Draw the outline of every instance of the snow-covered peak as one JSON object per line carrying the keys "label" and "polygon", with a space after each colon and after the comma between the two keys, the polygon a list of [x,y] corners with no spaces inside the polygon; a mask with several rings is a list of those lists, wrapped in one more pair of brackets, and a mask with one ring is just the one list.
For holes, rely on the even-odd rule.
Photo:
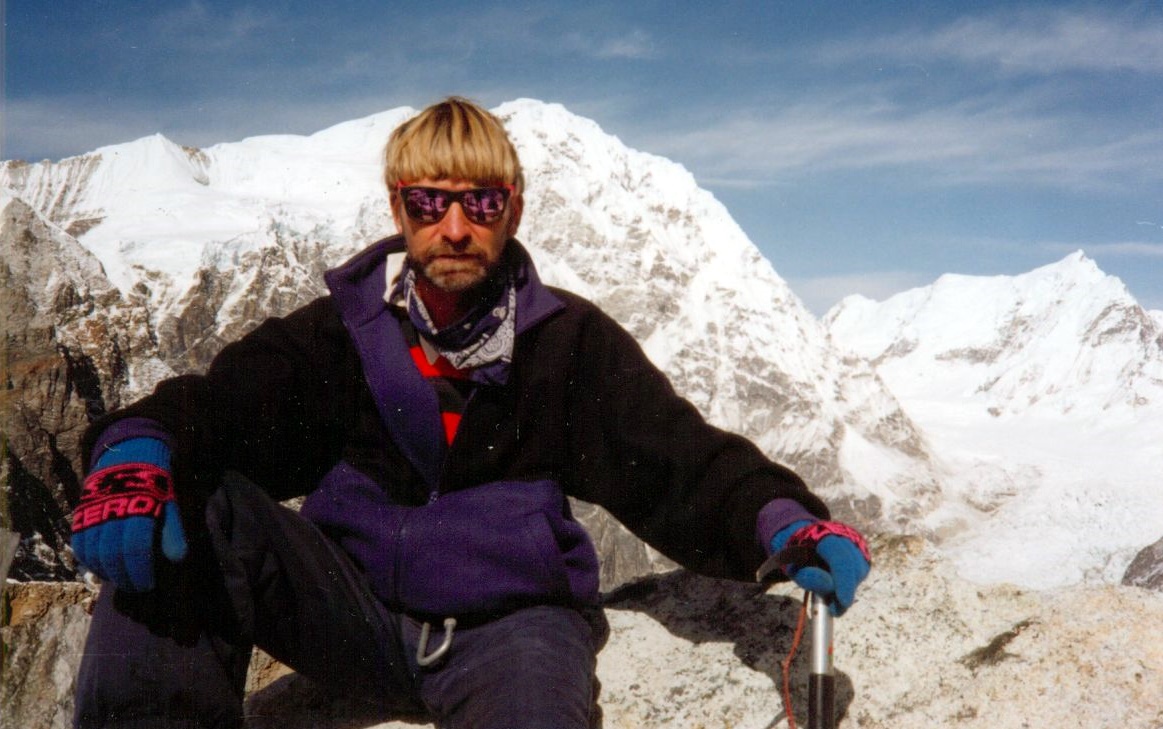
{"label": "snow-covered peak", "polygon": [[159,185],[168,190],[190,184],[203,185],[207,183],[204,167],[205,160],[196,149],[180,146],[159,133],[130,142],[100,148],[92,154],[102,159],[100,174],[90,181],[89,186],[94,197],[106,197],[116,194],[133,194],[154,190]]}
{"label": "snow-covered peak", "polygon": [[1141,361],[1159,358],[1158,325],[1133,299],[1120,279],[1105,274],[1080,250],[1052,264],[1015,276],[983,276],[943,275],[932,285],[901,293],[879,304],[856,296],[843,300],[823,320],[834,342],[878,364],[881,375],[899,383],[898,392],[907,398],[954,392],[979,402],[984,409],[1017,412],[1040,403],[1067,412],[1080,406],[1085,410],[1138,402],[1151,383],[1139,381]]}
{"label": "snow-covered peak", "polygon": [[8,164],[0,171],[0,181],[60,226],[74,231],[85,246],[101,260],[113,281],[124,293],[146,272],[165,280],[160,287],[176,293],[188,290],[201,266],[234,259],[269,243],[271,228],[282,226],[301,231],[328,229],[337,237],[362,229],[370,216],[380,219],[371,209],[384,205],[380,169],[383,144],[392,128],[414,111],[398,109],[339,124],[309,136],[287,135],[258,136],[202,149],[182,148],[159,134],[54,163]]}
{"label": "snow-covered peak", "polygon": [[[496,109],[514,140],[527,174],[526,210],[520,235],[530,247],[545,279],[594,299],[629,328],[653,360],[679,380],[687,395],[718,423],[753,421],[771,450],[815,450],[828,441],[832,421],[841,415],[831,407],[835,393],[818,389],[840,377],[841,363],[829,346],[819,324],[713,195],[700,187],[688,170],[668,159],[629,148],[592,121],[574,115],[559,105],[518,99]],[[802,415],[800,443],[776,442],[772,427],[774,405],[757,400],[768,384],[752,389],[750,402],[739,399],[747,384],[739,380],[766,378],[769,367],[796,387],[804,401]],[[716,351],[728,361],[754,363],[753,367],[731,367],[706,371],[693,351]],[[852,396],[854,402],[866,397],[869,414],[895,410],[897,404],[876,389]]]}

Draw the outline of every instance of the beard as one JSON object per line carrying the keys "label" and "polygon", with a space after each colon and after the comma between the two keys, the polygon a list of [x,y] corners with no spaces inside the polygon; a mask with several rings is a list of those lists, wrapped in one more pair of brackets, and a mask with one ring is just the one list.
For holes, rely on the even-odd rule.
{"label": "beard", "polygon": [[420,260],[410,258],[410,262],[418,277],[439,290],[449,293],[459,294],[473,290],[488,281],[501,266],[501,259],[490,260],[484,252],[470,248],[463,251],[438,250]]}

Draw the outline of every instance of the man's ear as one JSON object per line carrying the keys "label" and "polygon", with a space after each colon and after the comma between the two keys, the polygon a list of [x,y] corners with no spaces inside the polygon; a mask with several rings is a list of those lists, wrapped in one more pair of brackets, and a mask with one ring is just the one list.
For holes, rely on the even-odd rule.
{"label": "man's ear", "polygon": [[393,191],[389,193],[389,203],[392,216],[394,222],[398,233],[404,233],[403,220],[400,203],[400,199],[397,192]]}
{"label": "man's ear", "polygon": [[523,194],[517,193],[510,198],[509,205],[511,211],[506,231],[506,237],[515,237],[518,228],[520,223],[523,211]]}

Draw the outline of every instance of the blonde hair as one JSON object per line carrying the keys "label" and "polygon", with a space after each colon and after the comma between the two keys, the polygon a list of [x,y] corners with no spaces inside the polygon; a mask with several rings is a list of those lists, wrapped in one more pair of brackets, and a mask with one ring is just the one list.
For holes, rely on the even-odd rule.
{"label": "blonde hair", "polygon": [[517,153],[500,120],[491,113],[469,100],[453,96],[427,108],[395,129],[390,136],[384,151],[384,180],[389,192],[394,193],[398,184],[424,179],[460,179],[482,183],[502,183],[514,185],[519,194],[524,186],[523,173]]}

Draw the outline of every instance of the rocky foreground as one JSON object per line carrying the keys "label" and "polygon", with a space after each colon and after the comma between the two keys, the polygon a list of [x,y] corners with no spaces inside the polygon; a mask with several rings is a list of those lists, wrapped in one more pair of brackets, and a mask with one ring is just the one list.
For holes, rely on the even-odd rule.
{"label": "rocky foreground", "polygon": [[[1028,592],[1008,586],[979,587],[957,578],[935,551],[917,537],[880,537],[873,540],[875,567],[857,605],[836,624],[835,648],[842,727],[899,729],[943,727],[1110,727],[1155,729],[1163,724],[1163,593],[1129,586],[1077,587],[1049,592]],[[598,662],[606,729],[665,727],[755,729],[786,726],[778,691],[780,662],[789,647],[801,596],[783,585],[764,591],[757,586],[712,580],[677,571],[643,578],[611,593],[608,613],[614,631]],[[0,723],[3,729],[45,729],[69,726],[74,675],[81,656],[92,593],[79,583],[8,583],[9,623],[1,631],[4,647]],[[428,726],[415,719],[376,716],[356,701],[327,697],[303,679],[258,654],[253,664],[247,706],[250,728],[401,729]],[[806,709],[806,649],[794,663],[795,712],[803,726]]]}

